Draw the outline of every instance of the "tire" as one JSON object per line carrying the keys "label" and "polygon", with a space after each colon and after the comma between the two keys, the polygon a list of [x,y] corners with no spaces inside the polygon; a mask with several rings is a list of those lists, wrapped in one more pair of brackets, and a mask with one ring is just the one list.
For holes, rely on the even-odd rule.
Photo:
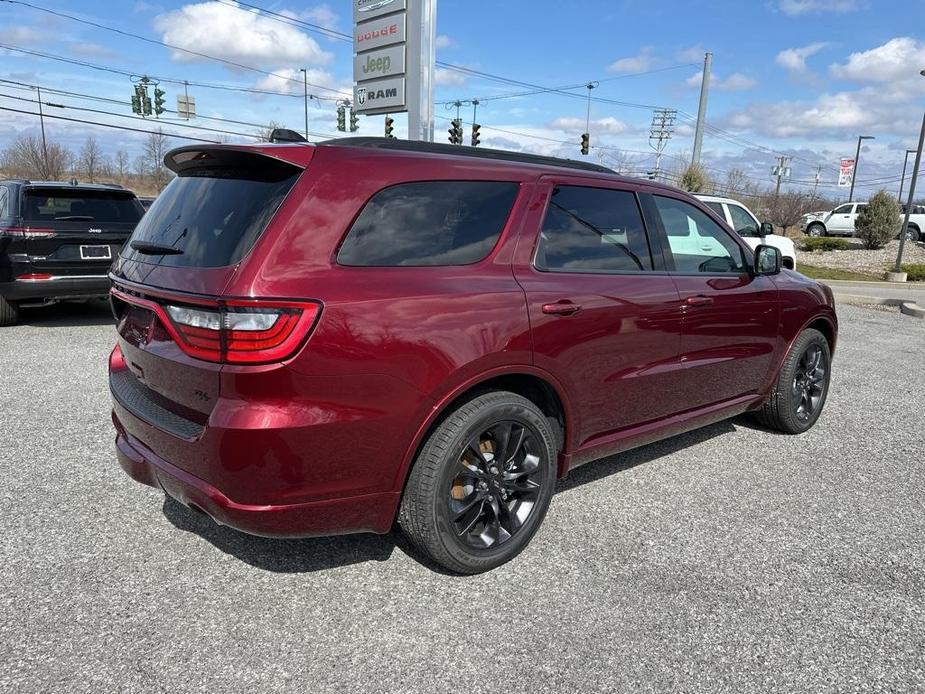
{"label": "tire", "polygon": [[817,223],[811,223],[807,229],[807,235],[811,237],[823,237],[827,235],[826,230],[823,224]]}
{"label": "tire", "polygon": [[[480,395],[462,404],[441,422],[428,437],[413,465],[401,502],[398,521],[403,531],[418,548],[440,566],[459,574],[474,574],[492,569],[512,559],[524,549],[542,523],[552,497],[556,480],[557,435],[546,416],[529,400],[512,392],[496,391]],[[493,465],[499,448],[506,450],[500,465]]]}
{"label": "tire", "polygon": [[916,242],[921,238],[921,234],[917,228],[911,225],[906,229],[906,240]]}
{"label": "tire", "polygon": [[831,354],[827,339],[816,329],[807,329],[796,339],[783,363],[779,376],[761,410],[756,413],[757,419],[765,426],[787,434],[800,434],[811,428],[817,420],[824,406],[828,391],[831,372]]}
{"label": "tire", "polygon": [[0,326],[10,326],[16,324],[19,319],[19,308],[16,303],[7,301],[4,297],[0,296]]}

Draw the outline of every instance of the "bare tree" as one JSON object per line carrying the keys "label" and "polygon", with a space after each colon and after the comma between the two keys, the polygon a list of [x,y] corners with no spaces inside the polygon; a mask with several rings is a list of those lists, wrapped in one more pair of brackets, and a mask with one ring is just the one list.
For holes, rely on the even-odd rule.
{"label": "bare tree", "polygon": [[78,159],[78,165],[80,173],[86,177],[88,181],[92,183],[96,181],[100,174],[103,167],[103,163],[104,157],[97,141],[93,136],[88,136],[83,146],[80,151]]}
{"label": "bare tree", "polygon": [[114,162],[116,175],[121,179],[125,179],[129,173],[129,154],[124,150],[121,149],[116,152]]}
{"label": "bare tree", "polygon": [[735,168],[728,171],[726,176],[726,180],[724,186],[726,196],[734,197],[745,192],[748,181],[745,171]]}
{"label": "bare tree", "polygon": [[73,155],[66,147],[54,142],[48,142],[44,152],[40,139],[33,136],[19,136],[5,149],[0,154],[0,165],[6,171],[8,175],[43,180],[55,180],[63,178],[70,167],[73,160]]}
{"label": "bare tree", "polygon": [[257,129],[255,135],[259,138],[261,142],[270,142],[272,131],[283,127],[283,125],[274,120],[271,120],[268,125]]}
{"label": "bare tree", "polygon": [[168,137],[160,127],[150,133],[145,144],[144,153],[147,168],[146,172],[152,184],[160,191],[170,179],[170,174],[164,163],[164,157],[168,148]]}
{"label": "bare tree", "polygon": [[800,217],[812,208],[812,199],[806,195],[792,191],[770,196],[766,201],[767,209],[766,218],[777,227],[781,228],[785,236],[789,228],[799,223]]}

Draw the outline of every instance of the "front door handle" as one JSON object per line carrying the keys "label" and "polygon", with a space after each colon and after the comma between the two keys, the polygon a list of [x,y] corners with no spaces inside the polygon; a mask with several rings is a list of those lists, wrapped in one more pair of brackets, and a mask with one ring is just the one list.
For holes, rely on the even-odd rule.
{"label": "front door handle", "polygon": [[574,314],[581,310],[581,306],[568,300],[563,300],[553,303],[545,304],[541,307],[544,314],[565,316]]}
{"label": "front door handle", "polygon": [[683,302],[685,306],[695,307],[713,305],[713,298],[707,296],[699,295],[687,297]]}

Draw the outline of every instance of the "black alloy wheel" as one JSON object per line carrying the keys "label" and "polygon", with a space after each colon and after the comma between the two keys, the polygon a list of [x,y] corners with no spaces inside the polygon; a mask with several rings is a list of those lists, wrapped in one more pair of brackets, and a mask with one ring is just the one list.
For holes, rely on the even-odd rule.
{"label": "black alloy wheel", "polygon": [[542,453],[537,444],[538,435],[523,423],[509,420],[498,422],[470,439],[459,458],[457,473],[451,480],[447,491],[449,513],[459,538],[472,548],[485,549],[502,545],[518,533],[536,507],[545,478],[545,468],[540,465]]}
{"label": "black alloy wheel", "polygon": [[821,346],[813,343],[804,351],[797,364],[794,375],[792,389],[793,405],[797,419],[802,422],[808,422],[820,410],[826,383],[827,367]]}

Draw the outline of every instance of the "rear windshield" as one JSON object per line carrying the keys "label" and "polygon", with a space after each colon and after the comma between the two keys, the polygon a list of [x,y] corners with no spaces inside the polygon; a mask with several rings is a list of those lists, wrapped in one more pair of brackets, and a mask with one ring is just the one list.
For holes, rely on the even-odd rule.
{"label": "rear windshield", "polygon": [[45,187],[25,190],[24,194],[22,214],[25,222],[79,222],[84,221],[105,224],[136,224],[142,216],[142,211],[133,194],[127,191],[90,190],[75,188],[50,189]]}
{"label": "rear windshield", "polygon": [[[293,186],[302,170],[286,165],[198,168],[181,172],[160,194],[145,214],[122,253],[124,257],[142,262],[181,267],[219,267],[232,265],[240,261],[254,245]],[[163,255],[137,252],[130,245],[135,242],[168,246],[182,252]]]}
{"label": "rear windshield", "polygon": [[507,220],[519,187],[515,182],[433,181],[401,184],[384,189],[372,197],[356,220],[341,247],[337,257],[338,264],[350,266],[444,266],[469,264],[484,259],[494,246]]}

